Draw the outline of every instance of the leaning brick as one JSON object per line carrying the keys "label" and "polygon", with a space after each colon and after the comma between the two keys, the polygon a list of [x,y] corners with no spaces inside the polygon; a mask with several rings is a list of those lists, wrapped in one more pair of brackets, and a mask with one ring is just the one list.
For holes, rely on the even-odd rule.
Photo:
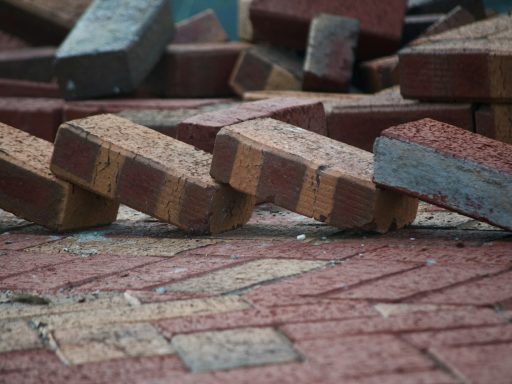
{"label": "leaning brick", "polygon": [[60,98],[60,91],[56,83],[37,82],[22,80],[0,78],[0,97],[31,97],[54,98]]}
{"label": "leaning brick", "polygon": [[375,145],[375,171],[374,180],[380,186],[414,196],[426,201],[508,230],[512,230],[512,209],[509,198],[512,191],[512,146],[467,131],[456,127],[429,119],[426,119],[386,129]]}
{"label": "leaning brick", "polygon": [[223,128],[216,140],[211,171],[212,176],[218,181],[229,184],[236,189],[255,196],[265,201],[272,201],[277,205],[343,229],[359,229],[383,232],[410,224],[415,218],[417,207],[417,200],[379,189],[372,183],[373,167],[373,157],[370,153],[273,119],[259,119]]}
{"label": "leaning brick", "polygon": [[44,47],[40,48],[27,48],[3,51],[0,52],[0,78],[6,78],[45,82],[51,81],[54,76],[53,71],[53,64],[55,57],[55,49],[50,47]]}
{"label": "leaning brick", "polygon": [[486,16],[484,4],[482,0],[409,0],[407,12],[409,14],[422,14],[443,13],[447,13],[457,6],[461,6],[471,13],[476,19],[484,19]]}
{"label": "leaning brick", "polygon": [[512,127],[511,123],[512,119],[512,105],[508,104],[494,104],[490,105],[481,105],[475,113],[475,123],[476,133],[480,134],[493,139],[510,144],[512,144]]}
{"label": "leaning brick", "polygon": [[423,36],[427,36],[439,34],[474,22],[477,20],[468,10],[460,6],[456,6],[453,10],[446,14],[440,19],[435,23],[430,26],[423,34]]}
{"label": "leaning brick", "polygon": [[316,91],[333,91],[340,92],[347,91],[350,85],[355,59],[355,50],[357,46],[359,35],[359,20],[344,17],[322,14],[317,16],[312,20],[309,32],[307,51],[304,65],[303,86],[303,90]]}
{"label": "leaning brick", "polygon": [[148,74],[159,58],[173,34],[170,4],[169,0],[113,0],[109,1],[95,0],[57,51],[55,69],[60,87],[66,99],[78,99],[119,94],[134,91]]}
{"label": "leaning brick", "polygon": [[173,224],[190,233],[217,233],[235,228],[249,220],[254,202],[252,197],[235,191],[228,186],[216,183],[208,174],[211,162],[211,155],[145,127],[137,125],[125,119],[112,115],[100,115],[65,123],[60,127],[56,141],[51,168],[54,173],[62,178],[108,198],[115,199],[126,205],[166,222]]}
{"label": "leaning brick", "polygon": [[225,31],[215,13],[212,9],[208,9],[176,24],[175,36],[172,41],[173,44],[211,43],[219,43],[228,41],[228,37]]}
{"label": "leaning brick", "polygon": [[323,104],[318,100],[288,98],[276,98],[240,104],[232,108],[203,114],[192,117],[179,124],[177,128],[177,139],[193,145],[208,152],[212,152],[217,133],[224,127],[245,121],[268,117],[301,127],[305,129],[322,135],[326,135],[325,114]]}
{"label": "leaning brick", "polygon": [[230,85],[237,94],[241,96],[247,91],[264,90],[301,90],[302,84],[302,60],[293,52],[276,48],[264,46],[256,46],[241,53],[230,77]]}
{"label": "leaning brick", "polygon": [[388,56],[360,63],[358,74],[359,72],[360,81],[365,91],[374,93],[399,84],[399,59],[397,54],[392,56]]}
{"label": "leaning brick", "polygon": [[108,224],[116,220],[118,204],[111,200],[103,198],[58,179],[50,173],[50,159],[53,148],[52,144],[4,124],[0,124],[0,208],[10,212],[25,219],[58,232],[83,229],[89,227]]}

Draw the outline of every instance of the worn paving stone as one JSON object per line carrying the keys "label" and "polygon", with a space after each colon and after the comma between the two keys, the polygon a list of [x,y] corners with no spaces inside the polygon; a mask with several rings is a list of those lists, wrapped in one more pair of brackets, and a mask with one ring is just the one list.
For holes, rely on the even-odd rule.
{"label": "worn paving stone", "polygon": [[48,235],[29,234],[23,233],[3,233],[0,237],[0,250],[8,250],[17,251],[36,246],[55,241],[60,240],[62,236]]}
{"label": "worn paving stone", "polygon": [[65,254],[54,254],[29,252],[9,251],[0,256],[0,262],[2,266],[2,270],[0,272],[0,279],[3,279],[12,276],[36,270],[50,266],[54,266],[72,261],[75,259],[73,256]]}
{"label": "worn paving stone", "polygon": [[172,338],[172,345],[192,373],[224,370],[252,366],[297,361],[300,357],[285,336],[271,328],[244,328],[224,331],[196,333],[187,335],[178,335]]}
{"label": "worn paving stone", "polygon": [[40,348],[42,347],[42,343],[36,330],[33,329],[29,326],[27,321],[21,320],[10,320],[8,321],[0,321],[0,353],[15,351],[28,350]]}

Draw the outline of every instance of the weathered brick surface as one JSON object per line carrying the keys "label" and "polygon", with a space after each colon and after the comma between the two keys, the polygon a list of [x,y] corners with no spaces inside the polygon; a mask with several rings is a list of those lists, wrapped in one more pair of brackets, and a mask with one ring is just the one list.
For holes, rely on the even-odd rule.
{"label": "weathered brick surface", "polygon": [[57,179],[50,172],[50,159],[53,148],[52,144],[1,123],[0,128],[0,196],[1,208],[55,231],[64,231],[82,229],[88,227],[107,224],[115,220],[117,213],[118,204],[113,201],[103,198]]}
{"label": "weathered brick surface", "polygon": [[385,232],[392,227],[399,228],[412,222],[416,214],[417,201],[395,194],[391,194],[377,189],[371,180],[373,171],[373,160],[370,153],[299,128],[271,119],[259,119],[223,128],[217,137],[211,171],[212,176],[221,182],[228,183],[236,189],[296,212],[340,228],[354,228]]}
{"label": "weathered brick surface", "polygon": [[31,97],[54,98],[60,98],[60,93],[57,84],[51,83],[35,82],[23,80],[11,79],[6,79],[2,78],[0,81],[0,98],[9,97]]}
{"label": "weathered brick surface", "polygon": [[350,85],[359,35],[359,20],[343,17],[322,14],[317,16],[312,20],[309,31],[308,44],[304,66],[303,89],[313,91],[327,91],[338,92],[347,91]]}
{"label": "weathered brick surface", "polygon": [[212,9],[208,9],[176,24],[176,28],[172,43],[177,44],[206,43],[218,43],[228,41],[228,37],[223,27]]}
{"label": "weathered brick surface", "polygon": [[134,91],[157,62],[166,45],[172,36],[174,28],[171,19],[170,1],[143,1],[96,1],[85,13],[57,51],[55,69],[61,90],[66,99],[77,99],[120,94]]}
{"label": "weathered brick surface", "polygon": [[512,128],[510,124],[510,119],[512,119],[512,106],[508,104],[493,104],[489,105],[483,105],[478,108],[475,113],[475,123],[476,133],[510,144],[512,144]]}
{"label": "weathered brick surface", "polygon": [[23,250],[23,249],[36,246],[55,241],[60,239],[60,236],[46,235],[28,234],[18,233],[12,234],[8,233],[3,233],[0,237],[0,250],[10,250],[14,251]]}
{"label": "weathered brick surface", "polygon": [[51,81],[53,77],[53,63],[56,49],[48,47],[41,48],[30,48],[2,51],[0,51],[0,78],[6,78],[28,80],[32,81],[47,82]]}
{"label": "weathered brick surface", "polygon": [[[212,156],[189,145],[113,115],[100,115],[63,124],[60,128],[52,161],[52,171],[64,178],[106,197],[117,199],[128,206],[175,225],[189,232],[204,233],[216,233],[235,228],[249,220],[254,202],[252,197],[236,192],[229,187],[218,184],[208,174]],[[83,154],[79,159],[74,156],[77,151]]]}
{"label": "weathered brick surface", "polygon": [[398,66],[399,60],[397,55],[394,55],[363,62],[359,66],[359,76],[361,77],[361,81],[366,91],[374,93],[399,84],[399,75]]}
{"label": "weathered brick surface", "polygon": [[[428,119],[414,122],[391,128],[383,132],[383,136],[377,140],[375,147],[376,163],[374,179],[378,184],[416,196],[424,200],[506,229],[512,229],[510,206],[504,197],[508,195],[508,189],[512,187],[510,180],[512,169],[510,158],[512,147],[508,145],[464,130],[453,126]],[[400,160],[396,157],[400,150]],[[450,180],[450,187],[446,180]]]}
{"label": "weathered brick surface", "polygon": [[443,13],[447,13],[457,6],[461,6],[470,12],[475,18],[480,19],[485,18],[485,8],[482,0],[448,0],[450,1],[442,0],[409,0],[407,12],[409,14],[422,14]]}
{"label": "weathered brick surface", "polygon": [[273,44],[281,45],[297,49],[304,49],[306,45],[307,35],[309,24],[313,17],[320,13],[344,16],[359,19],[361,23],[360,50],[359,54],[363,58],[376,57],[391,53],[398,48],[402,30],[402,26],[407,2],[403,0],[397,0],[384,4],[377,1],[369,0],[354,2],[342,0],[333,1],[327,0],[311,2],[306,0],[296,1],[288,1],[254,0],[251,4],[250,13],[255,39],[268,41]]}
{"label": "weathered brick surface", "polygon": [[2,263],[3,269],[0,273],[0,279],[2,279],[31,271],[35,271],[48,266],[54,266],[72,261],[74,257],[68,254],[46,254],[31,252],[8,251],[5,255],[0,256],[0,259]]}

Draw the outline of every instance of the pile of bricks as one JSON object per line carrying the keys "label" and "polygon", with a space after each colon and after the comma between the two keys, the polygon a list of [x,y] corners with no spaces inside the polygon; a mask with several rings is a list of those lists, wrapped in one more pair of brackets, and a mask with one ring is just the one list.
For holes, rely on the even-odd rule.
{"label": "pile of bricks", "polygon": [[[419,198],[506,229],[512,230],[512,209],[505,198],[512,189],[511,138],[512,64],[508,41],[512,34],[512,16],[487,17],[481,1],[429,1],[323,0],[239,1],[241,42],[230,42],[213,11],[205,11],[173,26],[169,0],[122,0],[70,2],[66,0],[42,1],[0,0],[0,20],[8,16],[0,42],[0,208],[57,231],[75,230],[114,222],[120,202],[192,234],[215,234],[236,228],[249,221],[255,202],[266,201],[341,229],[383,233],[409,225],[416,217]],[[37,33],[18,30],[21,23],[36,26]],[[379,93],[365,96],[362,91]],[[247,101],[234,100],[235,94]]]}

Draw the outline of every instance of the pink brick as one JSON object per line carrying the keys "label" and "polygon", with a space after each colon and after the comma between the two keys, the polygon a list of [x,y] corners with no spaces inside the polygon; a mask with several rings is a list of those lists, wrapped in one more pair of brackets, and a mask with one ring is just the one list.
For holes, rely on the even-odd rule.
{"label": "pink brick", "polygon": [[61,237],[57,236],[40,235],[36,234],[24,233],[15,233],[11,234],[5,233],[0,236],[0,250],[12,250],[16,251],[44,244],[55,241],[61,239]]}
{"label": "pink brick", "polygon": [[[419,384],[458,384],[457,379],[440,370],[427,370],[429,371],[411,372],[403,372],[391,374],[380,374],[368,377],[362,377],[344,382],[347,384],[408,384],[412,383]],[[333,383],[338,383],[334,377]]]}
{"label": "pink brick", "polygon": [[0,256],[0,263],[2,266],[0,273],[0,279],[4,279],[10,276],[17,275],[23,273],[27,273],[30,271],[36,271],[49,266],[55,266],[73,261],[76,258],[68,254],[55,254],[43,253],[27,252],[9,251],[4,255]]}

